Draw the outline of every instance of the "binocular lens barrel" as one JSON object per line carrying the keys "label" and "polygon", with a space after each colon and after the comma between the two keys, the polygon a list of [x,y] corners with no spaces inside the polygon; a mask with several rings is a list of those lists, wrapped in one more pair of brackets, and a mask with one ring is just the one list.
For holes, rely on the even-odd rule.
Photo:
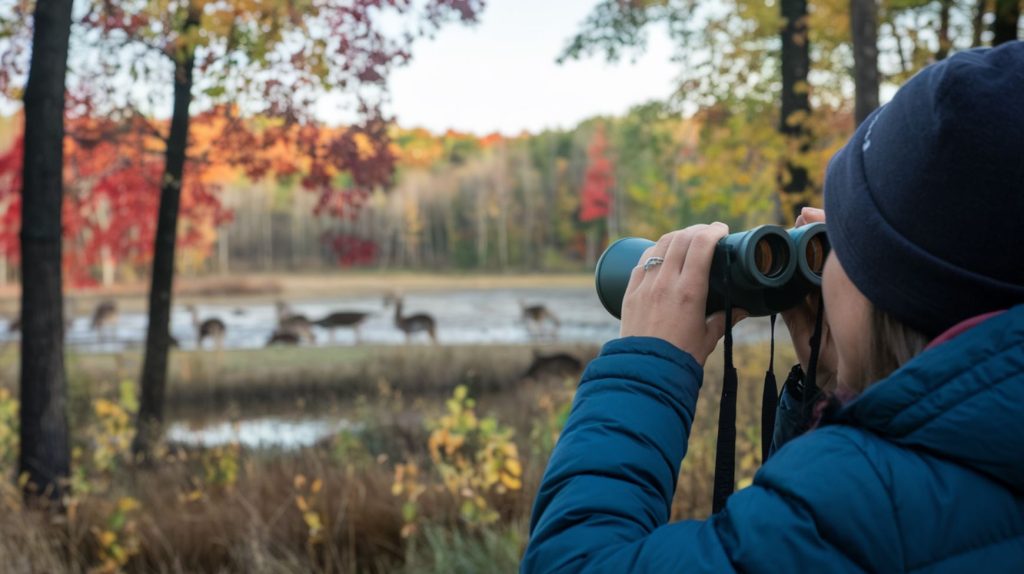
{"label": "binocular lens barrel", "polygon": [[782,239],[774,235],[767,235],[758,239],[755,244],[754,255],[754,264],[758,272],[768,278],[776,278],[784,271],[790,258],[788,247]]}
{"label": "binocular lens barrel", "polygon": [[[765,316],[785,310],[796,304],[821,282],[821,273],[830,248],[823,224],[817,223],[789,230],[773,225],[765,225],[746,231],[732,234],[722,239],[715,248],[709,280],[707,314],[724,309],[727,302],[734,307],[744,309],[754,316]],[[645,250],[656,243],[640,238],[624,238],[609,246],[598,261],[595,276],[597,293],[604,307],[615,317],[621,317],[622,302],[633,268],[644,263],[640,260]]]}
{"label": "binocular lens barrel", "polygon": [[803,255],[798,262],[798,273],[794,280],[804,280],[814,287],[820,286],[822,274],[827,257],[830,251],[830,245],[826,232],[826,227],[824,223],[814,223],[789,230],[789,234],[794,244],[795,250]]}
{"label": "binocular lens barrel", "polygon": [[821,276],[823,269],[828,247],[827,240],[824,235],[818,235],[811,238],[807,243],[804,256],[810,270],[817,275]]}

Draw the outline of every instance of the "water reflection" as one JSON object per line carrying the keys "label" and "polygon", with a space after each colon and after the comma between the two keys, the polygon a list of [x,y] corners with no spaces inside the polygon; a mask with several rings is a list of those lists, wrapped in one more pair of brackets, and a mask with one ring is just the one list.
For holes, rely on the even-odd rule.
{"label": "water reflection", "polygon": [[246,448],[276,448],[290,450],[311,446],[324,439],[343,431],[360,432],[364,425],[337,418],[318,418],[288,419],[280,417],[265,417],[231,422],[221,422],[202,425],[183,422],[173,423],[167,430],[167,439],[171,442],[200,447],[214,447],[237,443]]}

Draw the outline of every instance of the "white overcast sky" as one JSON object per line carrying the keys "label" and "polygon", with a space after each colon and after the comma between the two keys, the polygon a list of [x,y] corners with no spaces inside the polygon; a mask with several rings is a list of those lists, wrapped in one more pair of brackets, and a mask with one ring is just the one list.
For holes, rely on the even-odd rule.
{"label": "white overcast sky", "polygon": [[[474,26],[448,25],[431,40],[421,40],[414,46],[412,63],[392,73],[390,110],[402,127],[424,127],[436,132],[451,129],[482,134],[498,131],[508,135],[551,127],[571,127],[581,120],[599,114],[622,114],[633,105],[653,99],[666,99],[673,91],[677,68],[670,60],[673,47],[662,29],[653,28],[647,52],[637,60],[608,65],[601,56],[558,64],[554,60],[598,0],[488,0],[480,22]],[[320,116],[329,121],[344,122],[348,114],[326,99],[320,106]]]}

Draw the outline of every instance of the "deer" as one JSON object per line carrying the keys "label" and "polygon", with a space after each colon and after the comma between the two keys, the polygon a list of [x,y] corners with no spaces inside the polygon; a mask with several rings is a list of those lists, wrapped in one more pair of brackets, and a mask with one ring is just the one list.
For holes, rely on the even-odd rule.
{"label": "deer", "polygon": [[407,343],[411,342],[411,336],[416,333],[425,332],[430,338],[433,343],[437,344],[436,329],[436,322],[433,316],[426,314],[418,314],[407,316],[403,316],[402,312],[403,306],[403,301],[401,297],[393,295],[389,295],[385,300],[386,304],[388,301],[395,303],[395,311],[394,322],[397,328],[405,333]]}
{"label": "deer", "polygon": [[280,300],[276,302],[278,322],[277,328],[274,332],[288,332],[299,336],[310,343],[315,343],[315,336],[312,331],[312,322],[305,315],[293,313],[288,304]]}
{"label": "deer", "polygon": [[522,377],[535,380],[542,380],[548,378],[562,378],[578,376],[582,372],[583,364],[580,359],[567,353],[541,354],[535,351],[533,361]]}
{"label": "deer", "polygon": [[200,320],[197,308],[193,305],[188,305],[187,309],[191,315],[193,325],[196,330],[197,340],[197,348],[202,350],[204,339],[211,338],[214,342],[215,349],[222,349],[224,338],[226,334],[226,324],[220,319],[216,317]]}
{"label": "deer", "polygon": [[268,347],[279,345],[296,346],[300,344],[303,338],[302,336],[294,331],[280,329],[276,329],[270,336],[265,346]]}
{"label": "deer", "polygon": [[[64,335],[71,327],[74,320],[74,302],[69,298],[65,297],[64,302],[64,310],[63,321]],[[8,332],[11,334],[20,332],[22,327],[22,316],[20,312],[18,314],[12,317],[8,325]]]}
{"label": "deer", "polygon": [[354,330],[357,342],[361,340],[361,335],[360,328],[362,324],[371,314],[366,312],[344,311],[337,312],[333,312],[322,318],[313,322],[313,324],[329,330],[331,342],[334,340],[334,336],[336,328],[351,328]]}
{"label": "deer", "polygon": [[99,333],[101,338],[103,332],[106,327],[114,327],[118,320],[118,311],[116,301],[107,299],[98,303],[94,310],[90,323],[90,328]]}
{"label": "deer", "polygon": [[531,335],[538,336],[542,335],[545,324],[552,325],[552,335],[557,337],[557,332],[560,325],[558,318],[543,304],[538,304],[528,305],[522,301],[519,301],[521,312],[521,318]]}

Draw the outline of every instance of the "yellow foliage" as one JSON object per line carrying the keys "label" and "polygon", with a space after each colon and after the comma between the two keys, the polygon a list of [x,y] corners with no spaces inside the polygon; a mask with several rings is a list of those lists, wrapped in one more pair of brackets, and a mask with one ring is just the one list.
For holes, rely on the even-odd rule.
{"label": "yellow foliage", "polygon": [[[478,527],[493,523],[500,517],[487,500],[489,496],[522,489],[522,465],[516,444],[512,440],[512,430],[503,427],[492,417],[479,418],[475,411],[475,402],[468,394],[468,387],[459,385],[446,403],[446,413],[435,422],[427,443],[434,476],[425,478],[439,479],[439,488],[455,501],[462,500],[459,504],[460,516],[468,527]],[[421,481],[418,467],[412,462],[396,465],[392,493],[407,499],[402,512],[406,525],[402,535],[410,535],[416,531],[415,522],[418,517],[416,500],[429,487]]]}
{"label": "yellow foliage", "polygon": [[295,496],[295,504],[301,515],[307,530],[307,542],[310,546],[322,543],[326,520],[326,512],[325,503],[321,495],[323,484],[322,479],[316,478],[310,483],[303,474],[299,474],[294,477],[293,484],[297,492]]}

